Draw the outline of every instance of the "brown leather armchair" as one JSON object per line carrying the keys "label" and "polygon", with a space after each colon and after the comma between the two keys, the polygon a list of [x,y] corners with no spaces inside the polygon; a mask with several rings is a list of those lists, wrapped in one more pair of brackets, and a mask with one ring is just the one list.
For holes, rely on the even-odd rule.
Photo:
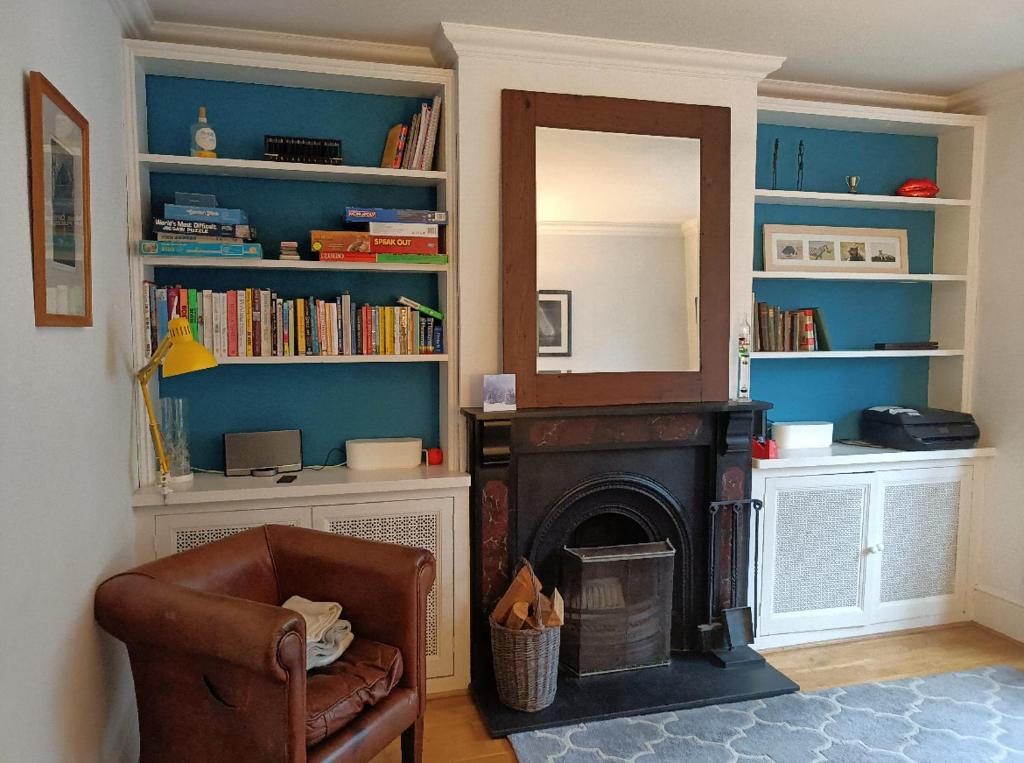
{"label": "brown leather armchair", "polygon": [[[127,644],[136,690],[143,762],[353,762],[369,761],[401,734],[403,762],[421,761],[425,694],[426,599],[434,579],[436,565],[430,552],[287,526],[267,525],[138,567],[104,581],[95,594],[95,614],[102,627]],[[277,606],[291,595],[343,604],[343,617],[351,621],[356,639],[338,662],[306,673],[304,620],[296,613]]]}

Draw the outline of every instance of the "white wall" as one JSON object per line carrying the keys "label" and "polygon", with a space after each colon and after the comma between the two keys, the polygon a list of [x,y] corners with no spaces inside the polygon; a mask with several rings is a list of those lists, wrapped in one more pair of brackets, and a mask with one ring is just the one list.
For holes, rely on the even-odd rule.
{"label": "white wall", "polygon": [[988,115],[979,286],[979,307],[975,375],[974,411],[986,441],[998,447],[998,454],[988,466],[983,498],[977,509],[981,512],[980,535],[972,545],[976,558],[975,619],[1024,641],[1024,514],[1021,497],[1021,459],[1024,452],[1024,407],[1021,403],[1024,356],[1021,337],[1024,324],[1024,263],[1020,243],[1024,237],[1024,150],[1024,74],[1015,85],[979,110]]}
{"label": "white wall", "polygon": [[[0,133],[5,161],[0,176],[0,229],[4,233],[0,289],[3,323],[0,335],[0,608],[4,615],[4,636],[0,641],[0,760],[37,763],[128,760],[136,756],[134,701],[124,648],[99,630],[92,617],[93,590],[99,580],[132,564],[129,452],[131,390],[122,123],[123,97],[120,30],[106,0],[6,0],[0,34]],[[26,147],[25,74],[30,70],[41,70],[90,122],[94,327],[72,329],[34,327]]]}
{"label": "white wall", "polygon": [[753,245],[753,199],[756,133],[756,89],[759,78],[782,64],[782,59],[660,46],[445,24],[443,30],[457,58],[459,161],[460,261],[460,396],[462,405],[481,405],[483,375],[496,372],[501,368],[500,139],[500,101],[502,88],[727,106],[732,109],[731,231],[733,287],[731,295],[733,346],[740,317],[750,309],[749,275]]}

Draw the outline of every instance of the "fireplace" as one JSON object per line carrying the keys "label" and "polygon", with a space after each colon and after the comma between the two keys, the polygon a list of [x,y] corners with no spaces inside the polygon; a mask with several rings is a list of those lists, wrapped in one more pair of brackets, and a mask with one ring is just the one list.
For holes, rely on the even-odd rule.
{"label": "fireplace", "polygon": [[[472,603],[472,691],[493,736],[593,719],[646,713],[795,691],[797,686],[763,662],[728,669],[712,666],[701,652],[700,625],[721,617],[722,610],[747,605],[748,527],[730,512],[720,512],[712,533],[710,506],[715,502],[749,499],[751,438],[755,416],[770,406],[756,403],[696,403],[531,410],[497,413],[467,409],[469,460],[473,480],[471,529]],[[610,666],[593,675],[573,676],[589,670],[562,671],[555,704],[536,714],[517,713],[498,705],[494,692],[487,616],[506,587],[518,558],[528,558],[547,588],[556,585],[567,594],[567,621],[572,615],[573,582],[568,548],[585,557],[601,553],[622,556],[624,548],[657,543],[673,552],[659,558],[671,586],[662,586],[670,658],[667,665],[626,671]],[[621,602],[639,621],[656,616],[653,597],[644,598],[640,585],[636,602]],[[562,633],[569,648],[578,649],[572,626]],[[606,547],[619,547],[619,552],[595,552]]]}

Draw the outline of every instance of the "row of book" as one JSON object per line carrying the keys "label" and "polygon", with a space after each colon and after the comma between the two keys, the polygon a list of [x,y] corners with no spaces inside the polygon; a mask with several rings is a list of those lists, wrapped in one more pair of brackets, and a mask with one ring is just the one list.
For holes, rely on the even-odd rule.
{"label": "row of book", "polygon": [[387,134],[380,164],[382,168],[425,170],[432,170],[440,124],[441,96],[436,96],[430,105],[422,103],[419,113],[415,114],[409,124],[398,123],[390,128]]}
{"label": "row of book", "polygon": [[816,307],[801,308],[793,310],[788,310],[762,302],[755,302],[753,313],[752,340],[754,352],[800,352],[827,351],[832,349],[825,321],[820,309]]}
{"label": "row of book", "polygon": [[166,335],[169,319],[180,316],[188,318],[194,338],[205,346],[217,357],[266,357],[350,355],[411,355],[440,354],[444,352],[443,314],[402,296],[397,305],[376,306],[355,304],[347,292],[332,299],[304,298],[282,298],[272,290],[251,288],[221,292],[176,286],[164,287],[148,281],[144,290],[146,351],[150,355]]}

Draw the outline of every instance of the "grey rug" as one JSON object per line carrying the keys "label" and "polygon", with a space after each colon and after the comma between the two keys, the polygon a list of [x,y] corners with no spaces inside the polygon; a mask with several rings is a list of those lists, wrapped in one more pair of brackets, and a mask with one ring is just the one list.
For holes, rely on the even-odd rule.
{"label": "grey rug", "polygon": [[971,671],[796,694],[732,704],[582,724],[509,736],[520,763],[663,763],[680,761],[706,763],[754,762],[797,763],[823,761],[855,763],[980,763],[988,761],[1024,762],[1024,674],[1010,667],[990,667]]}

